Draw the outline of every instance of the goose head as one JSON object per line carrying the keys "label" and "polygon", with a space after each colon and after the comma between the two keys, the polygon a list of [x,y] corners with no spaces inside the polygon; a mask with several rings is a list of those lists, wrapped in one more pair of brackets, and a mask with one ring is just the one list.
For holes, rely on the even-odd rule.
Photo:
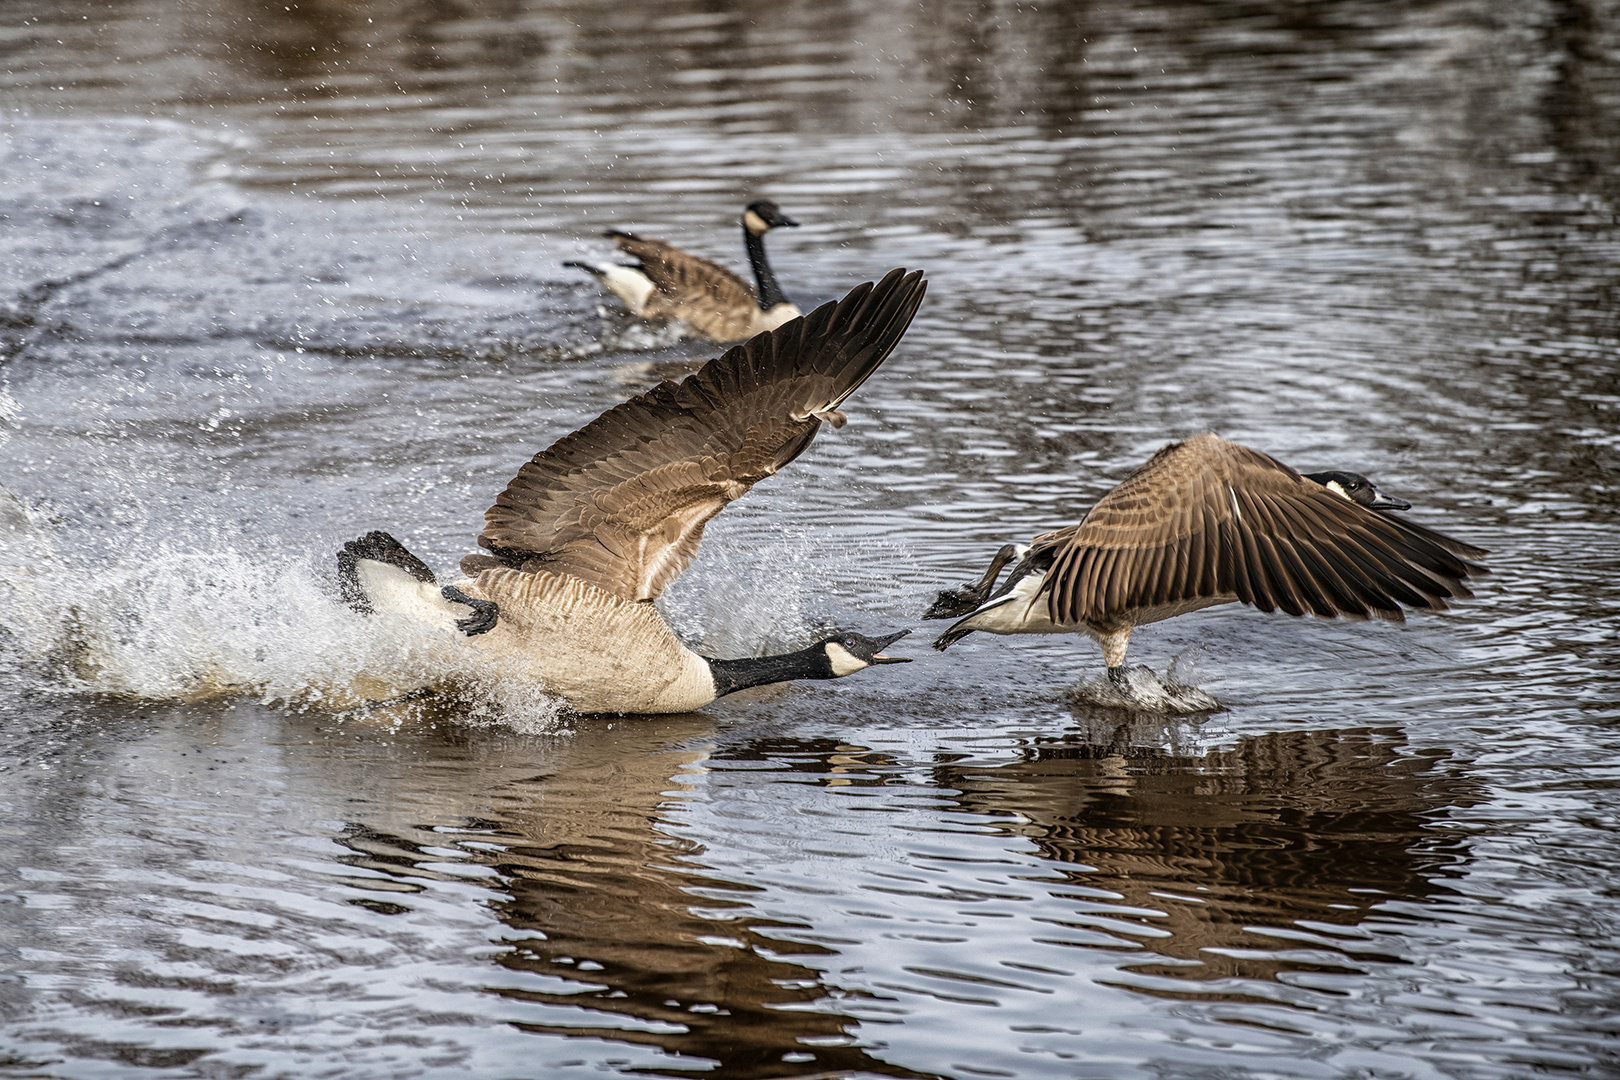
{"label": "goose head", "polygon": [[1367,477],[1357,473],[1339,470],[1331,470],[1321,472],[1302,474],[1307,478],[1321,484],[1340,496],[1365,507],[1380,510],[1408,510],[1412,506],[1409,502],[1383,494]]}
{"label": "goose head", "polygon": [[825,639],[818,644],[826,658],[831,678],[843,677],[874,665],[910,662],[911,658],[883,655],[882,649],[910,633],[908,629],[877,638],[851,632]]}
{"label": "goose head", "polygon": [[757,200],[747,205],[743,217],[745,229],[752,235],[761,236],[774,227],[797,227],[799,223],[785,215],[773,200]]}

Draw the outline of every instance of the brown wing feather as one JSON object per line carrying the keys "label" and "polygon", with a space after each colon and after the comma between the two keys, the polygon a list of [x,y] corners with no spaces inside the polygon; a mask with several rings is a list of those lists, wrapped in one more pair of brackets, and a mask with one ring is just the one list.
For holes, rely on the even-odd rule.
{"label": "brown wing feather", "polygon": [[479,542],[506,566],[571,575],[632,600],[652,600],[691,563],[706,523],[729,503],[803,453],[829,415],[878,367],[904,334],[926,290],[921,274],[894,270],[879,283],[859,285],[844,298],[727,351],[678,385],[666,382],[614,408],[526,462],[486,514]]}
{"label": "brown wing feather", "polygon": [[1448,599],[1470,596],[1465,580],[1487,571],[1474,561],[1487,552],[1406,520],[1353,504],[1263,453],[1205,434],[1166,447],[1098,502],[1078,526],[1036,538],[1059,549],[1044,585],[1053,621],[1111,630],[1131,623],[1133,609],[1217,599],[1239,600],[1265,610],[1333,617],[1402,619],[1402,606],[1441,611]]}
{"label": "brown wing feather", "polygon": [[743,278],[714,262],[691,254],[660,240],[643,238],[622,232],[609,232],[620,250],[634,257],[656,290],[643,307],[643,315],[682,319],[715,340],[733,340],[742,335],[736,328],[748,322],[761,310],[756,292]]}

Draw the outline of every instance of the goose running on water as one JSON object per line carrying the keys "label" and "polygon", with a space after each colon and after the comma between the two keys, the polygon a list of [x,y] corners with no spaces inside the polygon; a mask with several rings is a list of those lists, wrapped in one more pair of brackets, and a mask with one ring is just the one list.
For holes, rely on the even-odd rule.
{"label": "goose running on water", "polygon": [[757,285],[757,291],[730,270],[657,239],[642,238],[621,230],[610,230],[603,235],[616,241],[618,248],[638,261],[632,267],[608,261],[594,262],[573,261],[563,264],[594,274],[608,290],[622,299],[631,314],[645,318],[681,319],[709,340],[724,343],[744,340],[800,316],[800,310],[785,297],[771,269],[764,245],[764,235],[775,227],[795,227],[798,223],[782,213],[776,203],[761,199],[746,206],[742,219],[745,246]]}
{"label": "goose running on water", "polygon": [[[1125,687],[1125,653],[1133,627],[1221,604],[1238,601],[1268,612],[1404,622],[1403,608],[1443,611],[1451,599],[1472,597],[1465,581],[1488,571],[1476,562],[1486,551],[1380,511],[1410,508],[1354,472],[1332,471],[1303,476],[1269,455],[1206,433],[1167,446],[1095,504],[1080,523],[1034,537],[1027,547],[1004,545],[978,584],[942,592],[924,618],[959,618],[933,645],[941,651],[975,630],[998,634],[1079,632],[1099,641],[1112,683]],[[993,588],[1002,568],[1017,559],[1011,578],[998,589]]]}
{"label": "goose running on water", "polygon": [[667,713],[690,711],[745,687],[791,680],[839,678],[875,664],[904,662],[881,651],[906,632],[872,638],[853,633],[835,635],[796,653],[738,660],[710,659],[685,647],[652,603],[692,561],[706,524],[728,504],[805,452],[824,422],[839,428],[846,420],[839,409],[899,343],[927,289],[921,273],[898,271],[727,352],[678,384],[666,382],[614,408],[537,455],[521,469],[487,512],[478,543],[486,551],[461,560],[465,580],[441,588],[430,569],[384,532],[351,541],[338,556],[339,583],[349,604],[364,612],[392,612],[465,637],[465,647],[539,677],[546,689],[583,713]]}

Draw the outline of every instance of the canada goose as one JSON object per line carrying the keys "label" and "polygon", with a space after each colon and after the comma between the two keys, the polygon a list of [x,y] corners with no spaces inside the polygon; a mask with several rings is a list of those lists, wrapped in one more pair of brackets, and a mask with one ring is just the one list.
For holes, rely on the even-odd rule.
{"label": "canada goose", "polygon": [[621,230],[610,230],[603,235],[615,240],[620,250],[635,258],[639,265],[627,266],[611,262],[568,262],[564,265],[584,270],[598,277],[605,287],[623,300],[631,314],[646,318],[671,318],[683,320],[710,340],[724,343],[744,340],[800,316],[800,310],[785,297],[771,270],[764,246],[764,236],[771,228],[798,226],[773,201],[761,200],[748,204],[742,216],[745,246],[758,287],[758,292],[730,270],[658,240],[641,238]]}
{"label": "canada goose", "polygon": [[[998,634],[1081,632],[1100,642],[1111,680],[1123,684],[1126,649],[1132,628],[1222,603],[1240,602],[1268,611],[1404,621],[1403,607],[1444,611],[1448,599],[1473,596],[1463,581],[1488,571],[1474,561],[1486,551],[1384,513],[1380,509],[1407,509],[1409,504],[1386,496],[1359,474],[1335,471],[1304,476],[1268,455],[1206,433],[1167,446],[1096,503],[1079,524],[1036,536],[1027,547],[1004,545],[979,583],[942,592],[924,618],[962,617],[933,644],[940,651],[976,629]],[[1001,568],[1019,559],[1008,582],[990,594]]]}
{"label": "canada goose", "polygon": [[579,713],[662,713],[690,711],[744,687],[804,678],[829,679],[906,658],[883,656],[882,649],[904,635],[837,634],[797,653],[726,661],[699,656],[681,643],[652,603],[694,558],[705,524],[731,502],[799,456],[825,422],[842,427],[840,407],[892,351],[908,326],[927,288],[921,272],[891,271],[880,283],[859,285],[844,298],[728,351],[679,384],[665,382],[609,411],[526,462],[488,511],[477,543],[486,551],[461,560],[465,580],[441,588],[429,568],[384,532],[347,543],[337,562],[343,597],[360,610],[406,613],[452,633],[458,627],[472,648],[538,676],[549,693],[566,698]]}

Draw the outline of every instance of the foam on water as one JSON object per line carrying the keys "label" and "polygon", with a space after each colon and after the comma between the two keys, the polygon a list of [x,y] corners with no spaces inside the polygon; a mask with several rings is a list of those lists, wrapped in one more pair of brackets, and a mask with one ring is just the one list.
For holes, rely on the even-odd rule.
{"label": "foam on water", "polygon": [[131,699],[192,701],[225,695],[245,695],[284,707],[366,713],[368,704],[432,685],[454,685],[464,717],[494,719],[524,730],[554,729],[563,710],[534,680],[499,667],[464,648],[451,636],[399,620],[365,617],[336,602],[321,566],[330,556],[322,551],[270,558],[232,548],[165,541],[98,565],[75,564],[60,556],[47,525],[20,501],[0,488],[0,650],[11,653],[21,686],[31,692],[105,695]]}
{"label": "foam on water", "polygon": [[1211,695],[1184,679],[1190,676],[1189,665],[1184,654],[1175,658],[1162,676],[1144,665],[1129,666],[1124,670],[1125,686],[1120,686],[1105,673],[1081,682],[1071,693],[1076,703],[1174,716],[1224,711],[1225,706]]}

